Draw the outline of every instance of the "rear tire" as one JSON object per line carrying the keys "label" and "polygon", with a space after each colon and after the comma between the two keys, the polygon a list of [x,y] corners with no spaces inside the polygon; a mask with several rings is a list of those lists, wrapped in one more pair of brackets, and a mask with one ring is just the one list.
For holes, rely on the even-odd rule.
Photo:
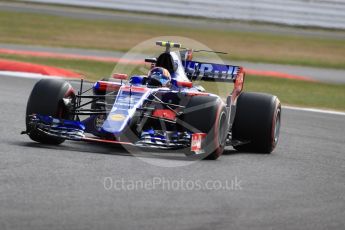
{"label": "rear tire", "polygon": [[52,137],[45,134],[41,132],[36,130],[32,130],[29,124],[29,115],[36,114],[51,116],[55,118],[68,119],[72,119],[74,117],[69,114],[64,105],[62,100],[65,98],[70,98],[75,99],[75,95],[74,91],[72,87],[68,82],[60,80],[50,79],[42,79],[36,83],[34,87],[28,100],[26,114],[26,128],[30,138],[35,141],[46,144],[58,145],[64,142],[64,139],[56,137]]}
{"label": "rear tire", "polygon": [[[213,97],[207,96],[194,96],[196,97],[191,97],[186,108],[187,113],[183,115],[183,121],[186,125],[185,124],[185,128],[194,133],[197,131],[203,133],[207,134],[205,141],[205,145],[204,151],[205,150],[204,158],[210,160],[215,160],[219,158],[222,154],[224,150],[227,134],[229,128],[227,122],[227,113],[225,105],[220,98]],[[193,111],[193,107],[197,108]],[[193,127],[194,129],[189,128],[187,127]],[[191,112],[188,111],[190,108]]]}
{"label": "rear tire", "polygon": [[275,148],[279,139],[281,115],[281,105],[279,100],[276,96],[260,93],[242,93],[239,97],[237,101],[235,118],[232,131],[232,140],[249,141],[246,144],[234,146],[235,149],[239,151],[246,152],[271,153]]}

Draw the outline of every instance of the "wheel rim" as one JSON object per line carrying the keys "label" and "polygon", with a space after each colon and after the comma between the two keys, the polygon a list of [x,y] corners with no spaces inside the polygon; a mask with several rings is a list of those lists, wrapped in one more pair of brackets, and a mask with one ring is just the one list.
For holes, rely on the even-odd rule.
{"label": "wheel rim", "polygon": [[275,121],[274,135],[273,137],[274,145],[276,145],[279,139],[280,132],[281,118],[281,111],[279,108],[277,114]]}
{"label": "wheel rim", "polygon": [[221,115],[221,117],[219,121],[219,131],[218,135],[219,139],[218,137],[219,144],[220,146],[224,144],[223,143],[225,139],[227,134],[226,131],[226,117],[224,111]]}

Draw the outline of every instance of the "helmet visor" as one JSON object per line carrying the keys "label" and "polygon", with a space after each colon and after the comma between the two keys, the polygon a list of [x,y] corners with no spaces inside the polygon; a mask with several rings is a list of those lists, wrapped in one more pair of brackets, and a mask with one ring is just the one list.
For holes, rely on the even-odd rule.
{"label": "helmet visor", "polygon": [[170,79],[161,73],[157,72],[153,72],[151,75],[151,78],[156,80],[160,82],[163,85],[161,86],[166,86],[170,81]]}

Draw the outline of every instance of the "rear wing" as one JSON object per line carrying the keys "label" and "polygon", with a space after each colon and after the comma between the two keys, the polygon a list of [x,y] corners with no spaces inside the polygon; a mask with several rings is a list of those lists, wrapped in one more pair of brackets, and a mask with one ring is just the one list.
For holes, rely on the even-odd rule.
{"label": "rear wing", "polygon": [[233,106],[236,102],[238,97],[243,90],[245,74],[244,69],[240,66],[236,66],[221,64],[207,63],[192,61],[186,61],[182,62],[184,66],[187,77],[191,80],[213,81],[216,82],[229,82],[234,83],[234,87],[231,93],[229,104]]}
{"label": "rear wing", "polygon": [[191,80],[213,81],[222,82],[235,82],[238,76],[242,71],[242,67],[222,64],[208,63],[193,61],[181,61],[184,66],[187,77]]}

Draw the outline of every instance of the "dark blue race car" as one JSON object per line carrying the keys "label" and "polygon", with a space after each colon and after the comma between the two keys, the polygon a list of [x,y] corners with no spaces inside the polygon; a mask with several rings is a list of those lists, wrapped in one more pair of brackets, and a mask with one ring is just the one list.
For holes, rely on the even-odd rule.
{"label": "dark blue race car", "polygon": [[[180,44],[168,42],[156,42],[167,49],[156,58],[149,58],[144,61],[152,64],[152,76],[132,76],[128,78],[126,74],[114,74],[113,79],[98,81],[91,88],[84,90],[85,86],[82,80],[78,94],[69,82],[53,79],[43,79],[35,84],[28,101],[26,115],[26,133],[33,140],[41,143],[57,145],[62,143],[66,140],[96,142],[126,145],[136,148],[171,150],[176,150],[189,156],[198,156],[216,160],[223,152],[226,146],[233,146],[236,150],[250,152],[271,153],[276,146],[279,138],[281,107],[278,97],[266,94],[242,92],[245,74],[243,67],[192,61],[193,49],[183,49]],[[224,100],[217,95],[206,92],[202,87],[193,85],[194,80],[200,81],[221,82],[234,82],[234,88],[229,90],[229,96]],[[179,49],[173,53],[172,48]],[[163,81],[158,77],[164,77]]]}

